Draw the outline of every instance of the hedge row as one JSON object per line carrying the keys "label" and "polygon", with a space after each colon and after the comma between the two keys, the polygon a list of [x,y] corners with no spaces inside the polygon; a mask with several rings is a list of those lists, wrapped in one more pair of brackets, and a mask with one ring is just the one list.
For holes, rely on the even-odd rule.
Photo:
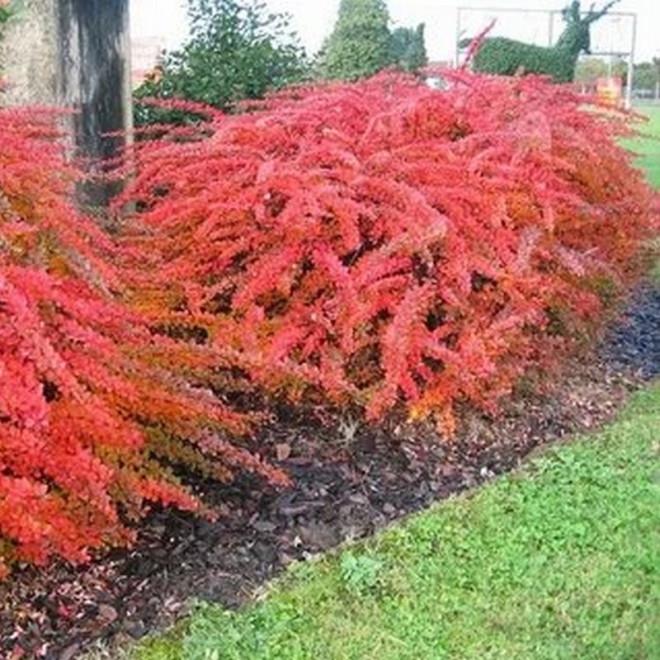
{"label": "hedge row", "polygon": [[656,225],[657,198],[616,140],[629,132],[630,116],[591,109],[570,90],[537,77],[510,79],[459,73],[447,92],[434,91],[408,77],[385,75],[363,83],[317,87],[274,96],[258,111],[234,116],[213,115],[204,126],[141,143],[134,154],[139,171],[120,203],[133,202],[138,210],[134,218],[144,230],[131,241],[154,256],[155,292],[147,306],[170,323],[204,327],[213,350],[270,395],[363,408],[375,420],[403,403],[414,418],[432,414],[451,428],[456,403],[467,402],[492,410],[530,368],[557,363],[577,338],[596,329],[605,318],[603,304],[612,302],[643,270],[642,249]]}
{"label": "hedge row", "polygon": [[49,115],[1,109],[0,115],[0,573],[18,561],[42,563],[52,556],[84,561],[90,549],[131,541],[134,524],[154,502],[209,513],[177,477],[178,465],[224,481],[246,469],[277,485],[286,485],[286,476],[243,448],[255,417],[235,393],[361,410],[373,421],[400,409],[413,417],[434,416],[446,432],[453,428],[456,407],[465,403],[492,411],[528,370],[557,365],[578,338],[596,331],[617,299],[644,269],[644,247],[658,227],[658,200],[616,141],[629,131],[629,117],[588,107],[570,91],[536,78],[500,79],[460,73],[445,92],[433,91],[404,76],[384,76],[359,84],[300,89],[271,98],[248,113],[226,116],[210,110],[208,122],[195,126],[151,129],[129,155],[130,182],[115,208],[124,215],[120,235],[109,238],[70,201],[79,173],[66,164]]}
{"label": "hedge row", "polygon": [[116,246],[86,217],[77,211],[71,199],[78,172],[65,164],[52,116],[0,109],[0,577],[17,561],[42,563],[55,554],[75,561],[87,559],[89,549],[131,541],[134,533],[124,524],[143,515],[150,501],[202,512],[200,502],[178,482],[170,466],[182,462],[218,479],[229,479],[235,467],[257,472],[276,483],[286,483],[285,476],[226,440],[226,433],[246,433],[250,420],[225,408],[213,394],[194,380],[195,373],[214,363],[210,355],[185,344],[154,335],[145,317],[121,302],[125,289]]}

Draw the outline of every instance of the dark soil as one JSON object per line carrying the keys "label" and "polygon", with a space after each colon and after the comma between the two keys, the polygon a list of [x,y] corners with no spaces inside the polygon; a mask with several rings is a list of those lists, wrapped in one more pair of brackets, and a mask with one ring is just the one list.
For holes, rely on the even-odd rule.
{"label": "dark soil", "polygon": [[614,326],[608,334],[600,352],[601,355],[613,368],[632,371],[644,379],[652,379],[660,376],[660,287],[645,286],[638,289],[632,296],[621,323]]}
{"label": "dark soil", "polygon": [[288,419],[265,427],[262,438],[272,458],[296,479],[293,490],[277,493],[247,479],[230,486],[202,485],[202,496],[222,513],[219,521],[212,524],[172,510],[155,513],[143,527],[137,548],[113,553],[83,568],[57,564],[44,572],[27,568],[0,586],[0,658],[43,658],[67,660],[77,657],[92,642],[101,638],[113,645],[169,625],[187,611],[191,597],[219,602],[230,607],[239,606],[267,579],[294,560],[307,559],[342,542],[368,535],[395,519],[478,484],[516,466],[533,449],[579,431],[596,427],[612,417],[630,391],[660,374],[660,292],[644,286],[634,294],[622,322],[611,331],[596,355],[574,360],[551,388],[541,394],[521,393],[506,405],[502,415],[494,420],[472,413],[466,416],[458,439],[447,443],[428,425],[367,427],[344,420],[323,424],[317,419]]}

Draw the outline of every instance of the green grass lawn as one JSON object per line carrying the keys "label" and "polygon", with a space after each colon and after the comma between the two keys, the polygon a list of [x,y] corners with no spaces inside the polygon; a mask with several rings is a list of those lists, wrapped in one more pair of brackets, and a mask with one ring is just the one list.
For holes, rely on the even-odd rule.
{"label": "green grass lawn", "polygon": [[612,660],[660,658],[660,383],[634,396],[616,423],[601,432],[552,449],[526,464],[525,468],[470,495],[449,500],[390,529],[366,543],[348,548],[317,563],[300,564],[272,585],[266,598],[236,613],[203,605],[178,633],[146,643],[133,657],[143,660],[436,660],[449,659]]}
{"label": "green grass lawn", "polygon": [[[282,578],[271,584],[267,596],[236,613],[204,604],[175,631],[142,644],[129,655],[134,660],[484,660],[567,660],[649,660],[660,657],[660,382],[633,397],[617,421],[603,431],[554,448],[527,463],[524,468],[469,495],[449,500],[394,526],[370,541],[346,548],[315,563],[296,565]],[[654,185],[660,186],[660,141],[640,139],[632,144]],[[644,109],[651,121],[644,131],[660,137],[660,108]]]}
{"label": "green grass lawn", "polygon": [[[648,179],[651,184],[660,190],[660,105],[642,105],[635,107],[636,111],[647,116],[649,121],[640,127],[643,136],[626,144],[630,149],[639,154],[638,163],[641,168],[645,170]],[[658,261],[652,275],[660,287],[660,261]],[[660,250],[660,239],[656,238],[656,245]]]}
{"label": "green grass lawn", "polygon": [[639,106],[634,109],[645,115],[649,118],[649,122],[641,127],[641,130],[648,138],[643,137],[627,145],[636,152],[640,154],[639,164],[647,173],[649,180],[655,187],[660,188],[660,106]]}

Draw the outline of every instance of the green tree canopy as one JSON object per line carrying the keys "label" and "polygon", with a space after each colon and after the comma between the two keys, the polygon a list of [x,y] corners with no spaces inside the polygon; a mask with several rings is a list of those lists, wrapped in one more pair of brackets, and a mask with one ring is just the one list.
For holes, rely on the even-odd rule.
{"label": "green tree canopy", "polygon": [[584,57],[579,60],[576,66],[574,81],[580,83],[595,84],[599,78],[612,76],[620,78],[625,84],[628,73],[628,65],[625,59],[619,57],[615,57],[610,60],[600,57]]}
{"label": "green tree canopy", "polygon": [[14,7],[11,1],[4,2],[0,0],[0,37],[2,34],[2,29],[5,23],[7,23],[14,14]]}
{"label": "green tree canopy", "polygon": [[660,67],[657,65],[660,64],[660,59],[656,59],[658,63],[652,62],[644,62],[634,65],[634,88],[648,90],[654,90],[657,84],[660,80]]}
{"label": "green tree canopy", "polygon": [[341,0],[338,17],[332,33],[324,46],[320,67],[323,78],[350,81],[373,75],[391,63],[391,50],[388,9],[384,0]]}
{"label": "green tree canopy", "polygon": [[574,81],[582,83],[595,83],[597,79],[608,75],[608,63],[602,57],[584,57],[578,61],[575,71],[575,76]]}
{"label": "green tree canopy", "polygon": [[[270,90],[277,89],[304,79],[307,71],[306,57],[297,37],[290,28],[288,15],[269,12],[265,3],[260,0],[188,0],[188,10],[191,26],[191,34],[188,41],[181,49],[166,56],[162,64],[162,77],[146,82],[137,90],[136,97],[177,98],[205,103],[224,110],[229,109],[233,103],[246,99],[261,98]],[[143,123],[159,113],[148,112],[148,116],[138,115],[138,123]]]}
{"label": "green tree canopy", "polygon": [[425,42],[425,26],[423,23],[414,28],[401,27],[394,30],[391,35],[390,42],[390,60],[392,64],[406,71],[413,72],[417,71],[428,64],[428,59]]}

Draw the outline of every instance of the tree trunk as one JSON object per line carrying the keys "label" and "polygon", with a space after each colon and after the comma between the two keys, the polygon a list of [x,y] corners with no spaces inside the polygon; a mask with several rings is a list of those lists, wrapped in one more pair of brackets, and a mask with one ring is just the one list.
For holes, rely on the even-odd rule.
{"label": "tree trunk", "polygon": [[[72,154],[88,160],[93,169],[103,160],[115,156],[128,138],[132,124],[129,21],[128,0],[25,0],[19,6],[17,15],[7,24],[0,59],[9,88],[0,98],[0,103],[14,105],[42,105],[75,110],[75,114],[63,120],[71,139]],[[81,190],[81,198],[85,203],[97,206],[106,204],[114,191],[112,186],[105,184],[86,184]],[[123,137],[106,135],[121,132]]]}

